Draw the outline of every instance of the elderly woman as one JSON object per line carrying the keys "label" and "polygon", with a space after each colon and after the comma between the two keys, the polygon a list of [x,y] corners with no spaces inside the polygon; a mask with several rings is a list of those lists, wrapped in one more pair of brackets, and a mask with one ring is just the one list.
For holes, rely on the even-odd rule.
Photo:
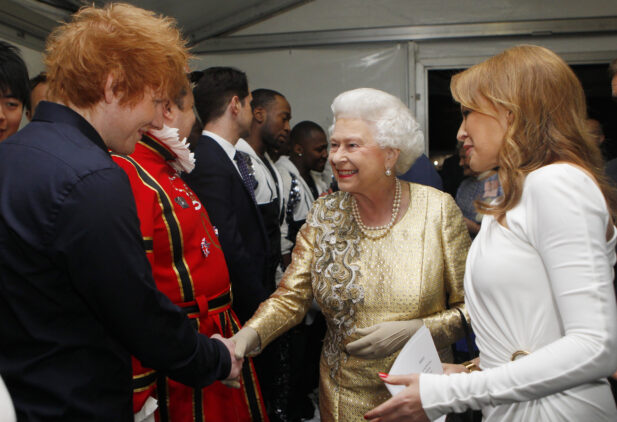
{"label": "elderly woman", "polygon": [[450,372],[473,372],[448,375],[417,374],[386,377],[386,382],[409,385],[404,391],[367,415],[368,419],[383,421],[425,421],[449,412],[481,407],[485,421],[617,421],[617,410],[606,379],[617,368],[617,311],[612,283],[616,236],[613,224],[617,207],[615,192],[605,179],[601,154],[586,124],[586,105],[583,89],[569,66],[553,52],[539,46],[518,46],[510,49],[453,77],[451,84],[452,95],[461,104],[463,117],[458,137],[463,143],[473,171],[480,172],[497,167],[504,193],[502,200],[479,206],[485,216],[468,258],[465,280],[466,299],[480,351],[479,362],[467,368],[455,365],[447,368]]}
{"label": "elderly woman", "polygon": [[451,196],[429,187],[399,181],[394,174],[403,174],[423,151],[423,137],[409,110],[397,98],[378,90],[363,88],[342,93],[333,102],[334,123],[331,132],[331,149],[329,159],[341,191],[319,199],[314,204],[298,235],[291,262],[275,294],[263,303],[241,332],[235,336],[237,355],[267,346],[272,340],[299,322],[315,297],[327,321],[327,332],[323,345],[320,367],[320,410],[322,419],[328,421],[357,421],[370,409],[390,396],[377,374],[388,371],[402,346],[423,323],[429,328],[443,361],[451,360],[450,345],[464,335],[460,311],[465,311],[462,284],[465,260],[470,241],[461,213]]}

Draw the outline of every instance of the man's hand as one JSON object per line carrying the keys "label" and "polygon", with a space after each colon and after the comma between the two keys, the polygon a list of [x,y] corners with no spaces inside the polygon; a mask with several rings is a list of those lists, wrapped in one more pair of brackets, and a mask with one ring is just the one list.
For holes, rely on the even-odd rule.
{"label": "man's hand", "polygon": [[408,340],[424,323],[420,318],[407,321],[392,321],[380,323],[367,328],[359,329],[355,332],[363,337],[348,344],[345,348],[349,354],[358,357],[368,359],[376,359],[385,357],[401,349]]}
{"label": "man's hand", "polygon": [[419,391],[419,374],[399,375],[394,375],[380,374],[385,383],[396,385],[408,385],[405,389],[377,407],[364,415],[364,418],[376,422],[396,422],[394,421],[428,422],[429,420],[422,407]]}
{"label": "man's hand", "polygon": [[256,355],[259,350],[260,346],[260,339],[258,334],[253,328],[247,327],[244,327],[230,339],[235,343],[235,353],[237,358],[243,358],[246,356],[252,356]]}
{"label": "man's hand", "polygon": [[228,350],[230,354],[231,362],[231,369],[229,374],[223,382],[226,386],[235,388],[239,388],[240,386],[238,379],[241,373],[244,358],[242,357],[239,358],[236,356],[235,343],[230,339],[223,338],[220,334],[215,334],[210,337],[220,341],[225,345]]}

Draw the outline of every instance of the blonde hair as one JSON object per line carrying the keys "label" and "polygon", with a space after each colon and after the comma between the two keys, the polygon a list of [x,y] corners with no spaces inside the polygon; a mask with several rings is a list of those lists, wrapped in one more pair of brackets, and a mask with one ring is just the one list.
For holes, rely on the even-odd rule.
{"label": "blonde hair", "polygon": [[604,173],[604,161],[587,123],[586,101],[581,84],[569,66],[558,56],[546,48],[530,45],[521,45],[507,50],[454,76],[451,81],[451,91],[455,100],[467,108],[495,116],[497,105],[504,108],[511,114],[511,122],[506,130],[498,158],[498,173],[503,192],[502,201],[492,205],[480,202],[476,204],[480,212],[501,217],[518,203],[521,197],[525,177],[530,172],[546,165],[557,162],[567,162],[579,166],[591,174],[598,184],[606,200],[614,221],[617,208],[617,194]]}
{"label": "blonde hair", "polygon": [[424,151],[424,138],[420,126],[415,120],[410,110],[396,97],[380,90],[369,88],[360,88],[340,93],[334,100],[331,106],[333,114],[333,123],[329,130],[331,136],[337,119],[342,118],[352,118],[364,120],[371,128],[376,142],[382,148],[390,147],[401,151],[394,167],[395,173],[399,175],[406,172]]}
{"label": "blonde hair", "polygon": [[133,105],[141,100],[147,87],[170,99],[177,98],[180,92],[190,89],[186,76],[189,56],[188,51],[174,20],[170,18],[157,16],[152,12],[124,3],[111,3],[102,8],[84,7],[74,14],[71,21],[56,28],[47,40],[45,61],[49,86],[50,99],[89,109],[103,99],[105,84],[110,73],[114,79],[113,93],[122,96],[121,103]]}

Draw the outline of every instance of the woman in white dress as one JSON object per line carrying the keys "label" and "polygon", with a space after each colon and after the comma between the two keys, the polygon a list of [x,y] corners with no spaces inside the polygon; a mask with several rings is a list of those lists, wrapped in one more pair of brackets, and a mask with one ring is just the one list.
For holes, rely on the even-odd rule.
{"label": "woman in white dress", "polygon": [[415,374],[400,376],[382,376],[387,383],[408,385],[404,391],[366,414],[366,419],[378,421],[425,421],[470,408],[481,409],[485,421],[617,421],[617,410],[606,379],[617,367],[617,309],[612,282],[616,239],[614,221],[617,206],[615,193],[604,177],[601,155],[586,125],[586,107],[584,94],[578,79],[564,61],[547,49],[535,46],[519,46],[510,49],[453,77],[450,87],[455,100],[461,104],[463,119],[457,138],[462,141],[472,169],[477,172],[497,167],[504,193],[502,201],[477,206],[485,214],[480,231],[469,252],[465,277],[465,298],[480,352],[479,360],[465,365],[443,365],[447,375]]}

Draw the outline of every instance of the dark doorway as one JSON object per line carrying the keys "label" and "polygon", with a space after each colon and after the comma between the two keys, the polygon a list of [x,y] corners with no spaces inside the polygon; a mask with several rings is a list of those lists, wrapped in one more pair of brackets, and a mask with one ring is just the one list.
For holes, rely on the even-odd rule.
{"label": "dark doorway", "polygon": [[604,129],[605,140],[601,147],[604,157],[607,160],[617,157],[617,104],[611,99],[611,82],[608,73],[609,63],[604,64],[584,65],[571,65],[572,68],[579,78],[583,86],[587,100],[588,117],[598,120]]}
{"label": "dark doorway", "polygon": [[454,102],[450,93],[450,80],[453,75],[465,69],[450,69],[448,70],[428,70],[428,90],[429,96],[428,103],[429,107],[428,111],[429,121],[428,129],[429,143],[429,156],[432,157],[454,153],[457,141],[456,135],[461,122],[461,117],[460,106]]}

